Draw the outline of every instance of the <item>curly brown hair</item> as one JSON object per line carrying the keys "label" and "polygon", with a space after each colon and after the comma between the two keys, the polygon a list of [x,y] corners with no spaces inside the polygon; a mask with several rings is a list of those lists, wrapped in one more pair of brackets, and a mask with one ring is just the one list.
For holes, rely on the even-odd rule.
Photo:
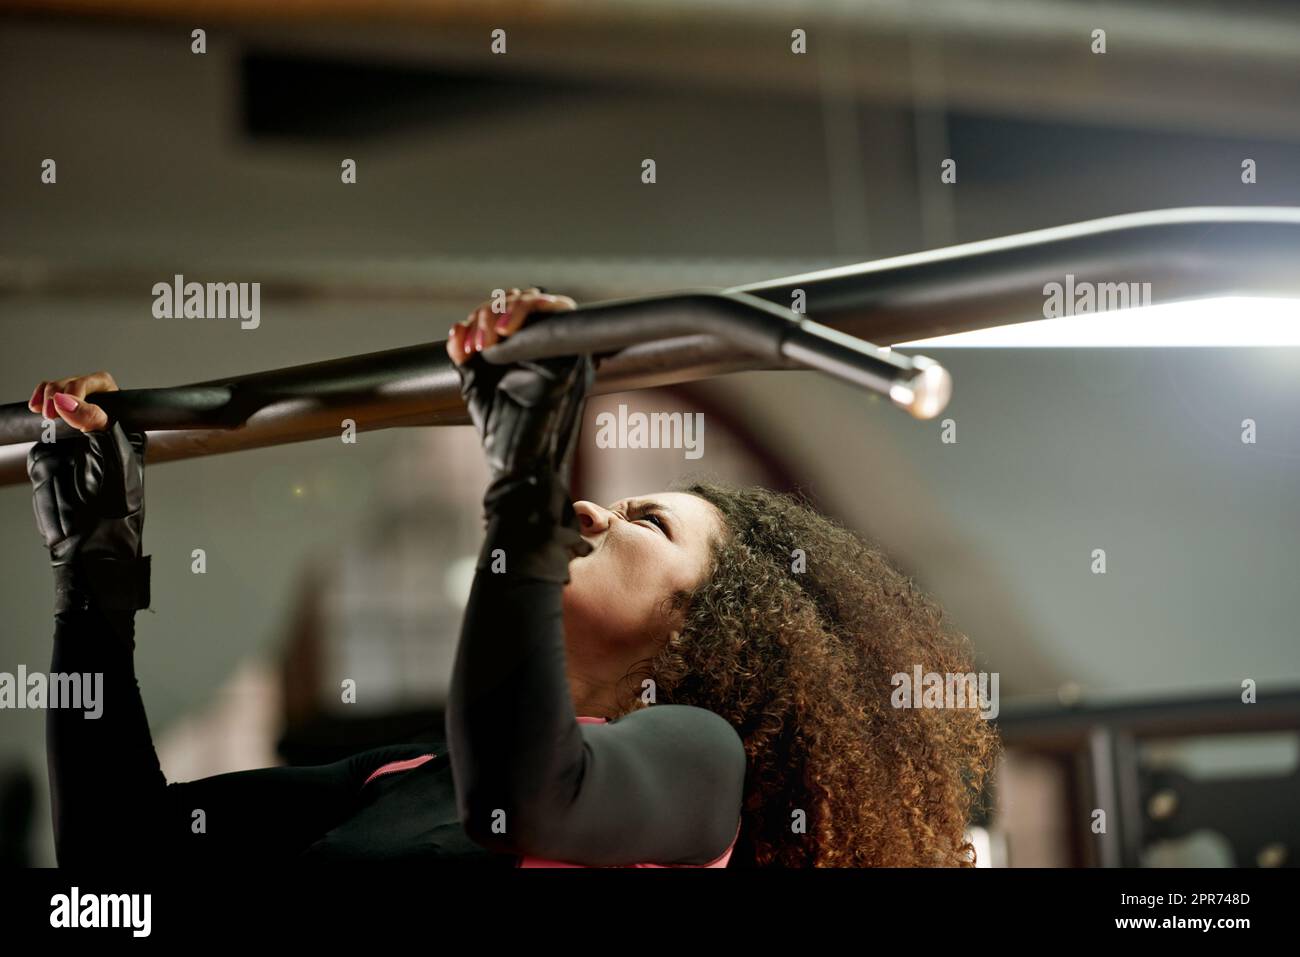
{"label": "curly brown hair", "polygon": [[[740,836],[730,866],[974,866],[974,850],[965,833],[1000,747],[996,730],[973,708],[892,707],[893,675],[921,671],[965,675],[973,672],[969,638],[945,628],[943,611],[878,551],[842,525],[816,511],[802,491],[791,494],[686,477],[672,487],[712,502],[724,518],[724,533],[712,543],[712,570],[694,591],[674,594],[666,607],[684,616],[685,625],[628,679],[652,678],[656,702],[697,705],[725,717],[741,735],[749,760]],[[801,809],[804,828],[791,827]],[[645,704],[632,695],[631,711]],[[807,563],[797,570],[798,548]]]}

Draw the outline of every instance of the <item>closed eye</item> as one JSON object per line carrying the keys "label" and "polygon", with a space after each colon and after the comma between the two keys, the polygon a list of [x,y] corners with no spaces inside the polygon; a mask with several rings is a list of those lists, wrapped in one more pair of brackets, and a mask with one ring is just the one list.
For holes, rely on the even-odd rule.
{"label": "closed eye", "polygon": [[646,521],[650,521],[654,523],[665,536],[667,539],[672,537],[668,530],[668,524],[660,515],[656,513],[657,506],[651,503],[636,507],[631,513],[637,516],[634,520],[638,522]]}
{"label": "closed eye", "polygon": [[637,521],[646,521],[646,520],[654,522],[660,529],[666,532],[666,526],[662,519],[658,515],[652,514],[649,514],[642,518]]}

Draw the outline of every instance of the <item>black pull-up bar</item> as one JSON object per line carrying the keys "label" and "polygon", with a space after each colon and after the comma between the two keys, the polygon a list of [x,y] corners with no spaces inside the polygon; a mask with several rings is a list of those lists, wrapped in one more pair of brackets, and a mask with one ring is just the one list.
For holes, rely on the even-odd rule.
{"label": "black pull-up bar", "polygon": [[[129,428],[151,432],[151,461],[162,461],[339,434],[343,418],[351,418],[359,430],[418,424],[431,425],[467,422],[454,370],[440,342],[179,387],[99,393],[86,397]],[[703,354],[720,348],[750,368],[813,368],[884,396],[919,418],[932,417],[946,405],[952,388],[948,373],[931,359],[895,354],[800,316],[769,301],[740,292],[709,291],[595,303],[573,311],[549,315],[483,352],[485,360],[502,363],[584,352],[599,356],[602,364],[628,347],[694,336]],[[15,452],[40,439],[47,422],[20,402],[0,406],[0,440],[9,461],[0,460],[4,481],[22,480]],[[53,422],[55,439],[73,433],[71,427],[59,420]],[[214,440],[212,430],[228,433]]]}
{"label": "black pull-up bar", "polygon": [[[1150,283],[1152,304],[1233,293],[1300,297],[1300,208],[1182,208],[1125,215],[715,291],[594,303],[531,325],[483,353],[492,362],[583,352],[601,357],[594,393],[610,393],[757,369],[815,368],[890,398],[920,418],[937,415],[947,402],[950,383],[943,369],[923,357],[907,358],[862,340],[893,343],[1042,318],[1045,286],[1072,274],[1078,283]],[[150,461],[156,462],[338,435],[342,418],[352,418],[359,431],[399,426],[467,423],[455,371],[440,342],[168,389],[97,394],[91,399],[136,428],[151,430]],[[0,407],[0,485],[24,482],[26,449],[40,434],[43,420],[20,402]],[[801,300],[807,319],[790,308]]]}
{"label": "black pull-up bar", "polygon": [[[799,316],[768,301],[742,293],[697,292],[652,299],[632,299],[595,303],[567,313],[549,314],[482,353],[486,361],[504,363],[578,353],[606,356],[631,345],[693,334],[711,335],[739,353],[776,366],[816,369],[889,398],[919,418],[930,418],[944,407],[951,389],[945,370],[924,357],[913,358],[892,353]],[[425,371],[436,355],[425,345],[179,387],[97,393],[86,398],[133,430],[237,429],[262,410],[285,401],[320,403],[344,409],[351,402],[368,402],[390,385]],[[31,412],[23,402],[0,406],[0,444],[39,440],[44,420]],[[61,420],[55,420],[56,437],[74,431]]]}

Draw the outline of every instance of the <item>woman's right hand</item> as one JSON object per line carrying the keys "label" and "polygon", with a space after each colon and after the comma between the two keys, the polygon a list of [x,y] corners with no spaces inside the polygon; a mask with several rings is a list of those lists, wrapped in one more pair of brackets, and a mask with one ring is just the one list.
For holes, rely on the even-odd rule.
{"label": "woman's right hand", "polygon": [[89,593],[104,607],[136,608],[148,605],[148,559],[141,554],[144,513],[144,456],[148,437],[142,432],[127,433],[120,422],[111,421],[105,411],[83,399],[93,393],[119,390],[110,374],[102,373],[41,382],[33,392],[28,406],[34,413],[60,417],[81,433],[54,441],[34,443],[28,455],[28,473],[32,484],[35,515],[53,566],[66,572],[59,580],[59,602],[80,601]]}
{"label": "woman's right hand", "polygon": [[109,425],[108,415],[98,406],[84,401],[87,394],[120,390],[109,372],[100,371],[92,374],[54,380],[43,380],[36,385],[28,404],[30,410],[52,420],[60,417],[71,426],[82,432],[101,431]]}

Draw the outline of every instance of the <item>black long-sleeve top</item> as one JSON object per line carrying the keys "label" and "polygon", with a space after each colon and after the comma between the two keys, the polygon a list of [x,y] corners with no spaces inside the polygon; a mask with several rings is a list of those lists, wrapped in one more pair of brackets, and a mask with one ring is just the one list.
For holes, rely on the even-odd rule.
{"label": "black long-sleeve top", "polygon": [[325,766],[271,768],[227,773],[183,783],[167,783],[155,753],[134,669],[134,613],[73,606],[56,614],[52,673],[103,673],[103,715],[89,720],[79,711],[51,708],[47,713],[47,749],[57,856],[62,866],[123,861],[312,860],[409,860],[512,867],[553,861],[592,866],[717,864],[737,841],[746,759],[741,739],[724,719],[702,708],[658,704],[613,721],[577,720],[565,672],[562,595],[568,565],[552,536],[521,541],[506,523],[490,522],[483,555],[504,546],[516,571],[494,575],[481,560],[466,610],[446,717],[447,742],[380,747]]}

